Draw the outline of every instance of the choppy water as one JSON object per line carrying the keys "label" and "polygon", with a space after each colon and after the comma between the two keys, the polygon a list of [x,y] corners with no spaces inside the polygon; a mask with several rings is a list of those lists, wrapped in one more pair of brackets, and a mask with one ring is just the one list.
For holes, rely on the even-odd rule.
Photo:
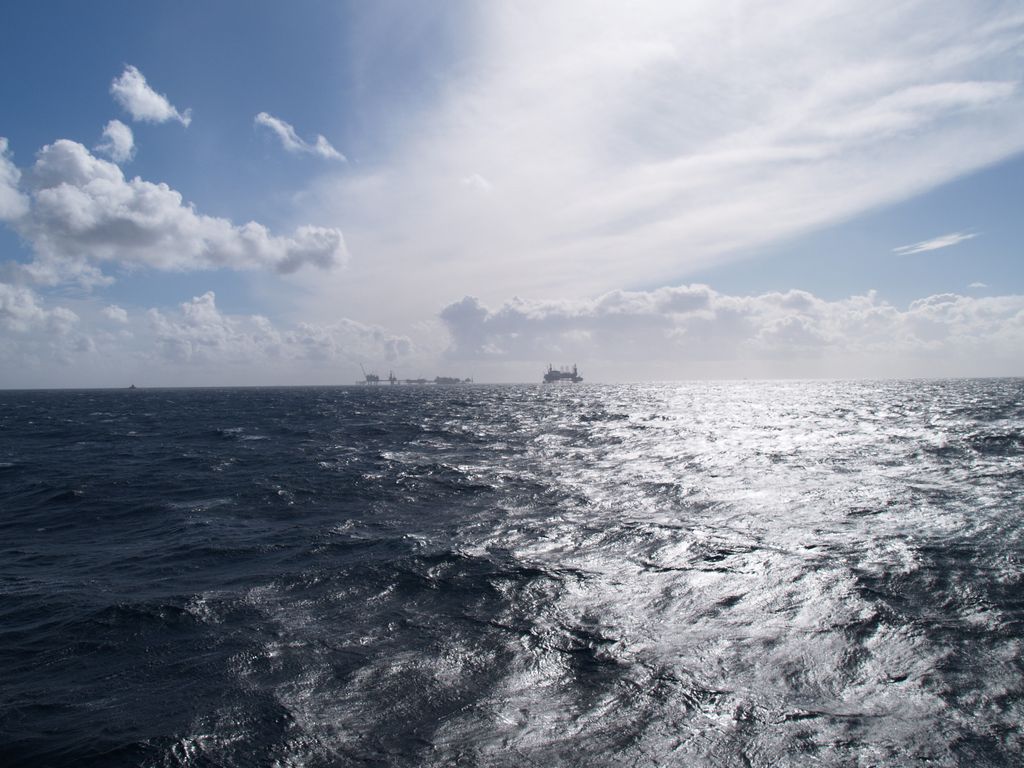
{"label": "choppy water", "polygon": [[1024,710],[1024,380],[750,383],[622,386],[184,390],[0,393],[0,760],[4,765],[203,766],[544,766],[1013,765],[1022,759]]}

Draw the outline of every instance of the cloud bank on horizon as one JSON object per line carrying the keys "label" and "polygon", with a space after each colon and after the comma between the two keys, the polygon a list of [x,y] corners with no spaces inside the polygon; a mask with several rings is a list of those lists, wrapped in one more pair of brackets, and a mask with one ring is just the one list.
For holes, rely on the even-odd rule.
{"label": "cloud bank on horizon", "polygon": [[20,370],[5,371],[4,386],[45,386],[53,364],[79,372],[79,386],[114,383],[108,380],[111,368],[119,378],[117,387],[126,374],[139,384],[161,385],[173,380],[179,384],[204,385],[218,384],[337,383],[324,379],[324,372],[342,364],[356,367],[362,362],[407,360],[414,349],[409,338],[389,333],[384,329],[344,318],[328,324],[300,323],[284,328],[259,315],[230,315],[221,311],[212,290],[170,309],[151,308],[135,312],[113,304],[101,308],[91,303],[74,310],[64,306],[48,307],[33,289],[0,282],[0,354],[6,360],[21,360]]}
{"label": "cloud bank on horizon", "polygon": [[1017,370],[1024,341],[1024,296],[971,297],[954,294],[929,296],[901,310],[872,293],[831,301],[797,290],[748,296],[722,294],[702,284],[682,285],[638,292],[616,291],[583,301],[509,301],[493,309],[468,296],[445,307],[439,314],[450,335],[446,348],[421,348],[408,336],[346,318],[325,324],[301,322],[286,326],[262,316],[223,313],[211,291],[169,309],[152,308],[129,311],[117,305],[50,306],[30,288],[0,283],[0,355],[27,363],[7,375],[6,385],[37,386],[53,363],[75,368],[85,376],[100,376],[112,366],[138,383],[159,384],[171,376],[190,384],[329,383],[322,377],[339,366],[385,365],[410,374],[443,368],[497,380],[524,369],[539,377],[538,361],[580,362],[591,377],[634,380],[637,372],[679,372],[689,376],[849,376],[856,377],[940,375],[984,365],[990,375],[1010,375]]}
{"label": "cloud bank on horizon", "polygon": [[[767,375],[900,375],[1022,373],[1024,298],[977,279],[983,272],[898,306],[885,298],[884,272],[877,290],[824,298],[808,268],[808,284],[729,292],[686,280],[688,275],[746,260],[757,265],[758,252],[927,192],[1024,152],[1024,14],[1011,2],[651,3],[596,11],[587,2],[487,6],[458,19],[449,51],[421,40],[424,60],[396,51],[384,65],[372,39],[349,52],[358,87],[310,92],[308,98],[342,98],[339,121],[321,128],[362,148],[341,153],[321,132],[301,137],[292,124],[260,108],[268,104],[306,131],[318,125],[287,92],[255,105],[238,97],[252,90],[252,83],[233,81],[231,93],[199,93],[155,77],[158,91],[136,65],[97,83],[97,100],[109,94],[134,125],[111,117],[97,135],[47,138],[35,146],[32,162],[15,164],[13,146],[0,137],[0,221],[24,250],[5,260],[0,253],[0,385],[121,383],[107,379],[120,366],[199,384],[348,380],[358,362],[415,366],[411,374],[455,364],[473,367],[477,380],[533,378],[537,361],[583,360],[608,378]],[[955,247],[998,249],[998,232],[976,240],[979,223],[935,220],[904,233],[878,250],[893,259]],[[439,86],[414,103],[380,73],[437,59]],[[156,272],[191,276],[185,297],[155,287],[136,297],[111,297],[120,280]],[[255,199],[243,185],[266,181],[263,223],[221,215],[235,200]],[[252,125],[293,155],[327,160],[321,163],[259,163]],[[226,313],[203,276],[243,288],[248,307]],[[365,34],[389,40],[395,20],[381,9],[360,11]],[[151,171],[162,146],[184,155],[172,185]],[[219,175],[218,159],[250,170],[236,181]],[[917,242],[921,226],[958,230]],[[409,6],[407,15],[455,14]]]}
{"label": "cloud bank on horizon", "polygon": [[817,362],[827,362],[833,368],[842,360],[845,375],[876,375],[875,357],[891,362],[901,356],[927,358],[936,355],[955,355],[966,361],[982,354],[1011,368],[1024,341],[1024,296],[972,298],[955,294],[936,295],[913,302],[902,311],[872,293],[829,302],[799,289],[748,296],[724,295],[705,285],[693,284],[637,292],[615,291],[587,301],[509,301],[492,311],[470,296],[449,305],[440,313],[453,338],[447,354],[455,359],[485,360],[598,359],[605,355],[629,365],[653,359],[663,363],[681,359],[695,363],[740,361],[745,364],[801,361],[797,369],[814,370]]}

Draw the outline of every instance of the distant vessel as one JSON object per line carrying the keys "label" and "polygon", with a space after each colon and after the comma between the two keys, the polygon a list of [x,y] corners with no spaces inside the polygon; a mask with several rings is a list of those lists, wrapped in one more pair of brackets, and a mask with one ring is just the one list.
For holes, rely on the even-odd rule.
{"label": "distant vessel", "polygon": [[472,378],[461,379],[457,377],[443,376],[437,376],[434,380],[435,385],[451,385],[473,383]]}
{"label": "distant vessel", "polygon": [[584,380],[578,373],[577,367],[574,363],[570,371],[568,367],[557,369],[556,370],[550,363],[543,377],[544,383],[571,382],[578,383]]}

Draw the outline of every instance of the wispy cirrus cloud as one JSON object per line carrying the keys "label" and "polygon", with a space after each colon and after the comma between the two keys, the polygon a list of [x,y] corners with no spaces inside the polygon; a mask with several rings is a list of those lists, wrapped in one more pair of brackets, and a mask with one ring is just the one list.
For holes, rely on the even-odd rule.
{"label": "wispy cirrus cloud", "polygon": [[977,233],[959,232],[942,235],[928,240],[894,248],[892,252],[902,255],[909,255],[951,247],[972,239],[977,237]]}
{"label": "wispy cirrus cloud", "polygon": [[[491,5],[474,19],[465,57],[434,105],[392,133],[402,138],[384,161],[318,183],[303,202],[344,228],[354,251],[374,253],[374,263],[391,267],[359,275],[364,297],[387,293],[396,305],[428,311],[427,297],[454,291],[498,299],[498,291],[582,296],[623,286],[666,284],[698,270],[755,253],[759,247],[899,201],[1024,150],[1021,48],[1024,43],[1024,17],[1013,2],[971,5],[948,0],[899,3],[784,0],[769,7],[755,2],[648,2],[594,13],[589,2]],[[327,308],[340,299],[371,302],[328,281],[312,287]],[[488,180],[489,194],[475,194],[474,176]]]}
{"label": "wispy cirrus cloud", "polygon": [[166,96],[157,92],[149,86],[145,77],[136,66],[127,65],[121,75],[113,80],[110,87],[110,93],[115,99],[131,116],[134,121],[160,123],[175,120],[187,128],[191,121],[191,110],[187,109],[181,112],[170,103]]}
{"label": "wispy cirrus cloud", "polygon": [[287,152],[301,154],[311,154],[327,159],[345,162],[346,159],[344,155],[335,149],[323,135],[318,135],[312,144],[305,141],[298,136],[292,125],[266,112],[261,112],[253,119],[256,124],[267,128],[275,134]]}

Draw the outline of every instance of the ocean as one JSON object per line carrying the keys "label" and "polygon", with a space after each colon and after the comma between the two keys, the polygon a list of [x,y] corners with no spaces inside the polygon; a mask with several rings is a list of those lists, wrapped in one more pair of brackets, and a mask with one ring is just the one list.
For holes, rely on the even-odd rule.
{"label": "ocean", "polygon": [[14,766],[1005,766],[1024,760],[1024,379],[985,380],[744,382],[617,385],[184,389],[0,392],[0,765]]}

